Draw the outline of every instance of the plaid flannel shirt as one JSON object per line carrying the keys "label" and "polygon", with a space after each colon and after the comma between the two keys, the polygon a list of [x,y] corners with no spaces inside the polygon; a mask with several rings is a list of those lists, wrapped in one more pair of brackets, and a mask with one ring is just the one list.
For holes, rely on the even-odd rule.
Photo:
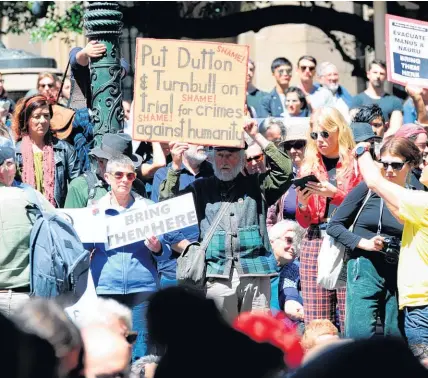
{"label": "plaid flannel shirt", "polygon": [[182,191],[178,191],[179,179],[179,173],[169,169],[166,178],[160,185],[160,200],[189,192],[193,193],[200,231],[200,241],[203,239],[220,208],[223,200],[228,199],[228,191],[234,191],[234,200],[218,225],[206,251],[207,277],[228,278],[234,265],[240,276],[271,276],[276,275],[276,264],[271,257],[272,253],[266,226],[266,212],[268,207],[276,202],[288,189],[291,184],[292,172],[292,163],[288,156],[276,148],[273,143],[269,143],[264,152],[271,169],[265,174],[246,176],[239,174],[232,182],[224,182],[214,176],[198,180],[188,186]]}

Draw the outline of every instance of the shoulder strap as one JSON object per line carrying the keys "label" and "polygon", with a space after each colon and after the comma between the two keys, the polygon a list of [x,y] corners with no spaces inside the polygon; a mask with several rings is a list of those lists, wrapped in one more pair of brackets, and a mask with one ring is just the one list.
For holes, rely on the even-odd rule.
{"label": "shoulder strap", "polygon": [[91,200],[95,198],[97,187],[98,179],[96,175],[92,171],[88,171],[83,174],[88,186],[88,200]]}
{"label": "shoulder strap", "polygon": [[222,203],[221,207],[215,218],[203,240],[200,247],[204,252],[208,247],[209,243],[212,238],[217,227],[223,216],[226,212],[234,198],[234,195],[231,195],[228,200]]}
{"label": "shoulder strap", "polygon": [[364,207],[371,196],[373,191],[369,190],[362,205],[359,210],[356,216],[352,225],[349,229],[352,233],[354,228],[354,227]]}
{"label": "shoulder strap", "polygon": [[57,104],[60,98],[65,81],[65,80],[67,76],[68,71],[70,64],[70,60],[69,60],[64,74],[63,77],[60,89],[59,90],[56,101]]}
{"label": "shoulder strap", "polygon": [[384,202],[383,198],[381,198],[380,209],[380,214],[379,218],[378,225],[377,235],[380,235],[382,226],[382,218],[384,206]]}

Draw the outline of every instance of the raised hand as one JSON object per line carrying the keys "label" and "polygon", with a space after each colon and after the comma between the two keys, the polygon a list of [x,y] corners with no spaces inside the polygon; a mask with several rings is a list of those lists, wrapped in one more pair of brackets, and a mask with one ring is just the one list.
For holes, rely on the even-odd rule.
{"label": "raised hand", "polygon": [[183,153],[189,148],[188,143],[178,142],[170,142],[169,145],[171,155],[172,159],[172,167],[174,170],[178,170],[181,168],[182,162]]}
{"label": "raised hand", "polygon": [[246,119],[243,128],[244,130],[253,140],[258,133],[258,124],[256,120],[252,119]]}
{"label": "raised hand", "polygon": [[83,50],[88,57],[93,58],[99,58],[103,56],[105,54],[106,50],[106,46],[104,44],[97,42],[99,41],[92,40],[87,44]]}

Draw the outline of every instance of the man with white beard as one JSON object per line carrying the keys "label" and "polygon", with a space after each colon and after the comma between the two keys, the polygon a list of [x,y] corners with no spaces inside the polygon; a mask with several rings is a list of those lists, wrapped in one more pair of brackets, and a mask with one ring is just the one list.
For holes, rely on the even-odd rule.
{"label": "man with white beard", "polygon": [[[200,232],[199,243],[204,239],[224,202],[230,202],[230,206],[220,220],[206,249],[207,279],[205,285],[207,297],[212,298],[224,315],[227,321],[232,322],[240,312],[261,310],[268,311],[270,304],[270,277],[277,274],[266,227],[266,209],[278,200],[291,184],[292,172],[292,163],[288,156],[277,148],[258,132],[258,123],[254,120],[247,120],[243,129],[253,141],[259,145],[266,157],[271,170],[258,175],[241,175],[246,162],[245,151],[239,148],[223,147],[215,147],[213,160],[214,176],[195,181],[183,190],[179,191],[182,159],[189,148],[186,143],[175,142],[171,143],[172,164],[167,173],[167,178],[160,186],[160,200],[189,192],[193,194]],[[184,240],[172,247],[180,253],[190,248],[197,248],[197,244],[188,240]]]}
{"label": "man with white beard", "polygon": [[[211,177],[213,173],[212,165],[207,160],[207,155],[205,147],[200,145],[188,144],[188,148],[183,155],[182,163],[180,167],[179,190],[183,189],[196,180],[207,177]],[[172,252],[168,260],[162,261],[158,261],[158,271],[160,278],[160,284],[161,288],[171,286],[176,284],[176,260],[179,254]],[[167,245],[178,244],[184,240],[188,240],[195,243],[199,237],[199,228],[195,225],[163,235]],[[159,189],[162,182],[166,180],[168,170],[171,166],[171,162],[167,167],[163,167],[156,171],[153,181],[151,199],[155,202],[159,202]]]}
{"label": "man with white beard", "polygon": [[327,89],[330,90],[333,95],[333,107],[340,111],[347,121],[350,122],[349,110],[351,106],[352,101],[352,97],[348,91],[341,85],[339,83],[339,73],[337,67],[333,63],[329,62],[323,62],[317,66],[317,76],[319,77],[319,81],[322,86]]}

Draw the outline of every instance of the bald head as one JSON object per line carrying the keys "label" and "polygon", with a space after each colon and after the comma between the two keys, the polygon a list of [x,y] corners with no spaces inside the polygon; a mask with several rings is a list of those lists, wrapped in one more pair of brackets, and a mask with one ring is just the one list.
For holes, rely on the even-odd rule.
{"label": "bald head", "polygon": [[119,373],[127,371],[131,357],[131,345],[127,343],[126,339],[122,336],[104,326],[90,326],[81,331],[84,343],[85,351],[85,374],[86,378],[93,378],[98,375]]}

